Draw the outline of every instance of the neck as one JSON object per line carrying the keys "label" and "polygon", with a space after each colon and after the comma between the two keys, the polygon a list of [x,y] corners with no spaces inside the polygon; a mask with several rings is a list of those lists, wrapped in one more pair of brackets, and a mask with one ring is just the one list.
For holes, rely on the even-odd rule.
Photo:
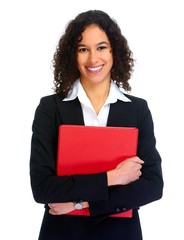
{"label": "neck", "polygon": [[109,94],[110,88],[110,81],[108,82],[104,82],[95,84],[91,84],[87,83],[88,84],[81,82],[81,83],[86,93],[86,94],[90,100],[91,103],[97,115],[100,111],[100,110],[104,104]]}

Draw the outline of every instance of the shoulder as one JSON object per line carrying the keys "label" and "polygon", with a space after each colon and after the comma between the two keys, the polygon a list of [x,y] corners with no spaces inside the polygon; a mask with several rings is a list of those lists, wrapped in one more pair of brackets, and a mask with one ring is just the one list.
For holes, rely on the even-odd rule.
{"label": "shoulder", "polygon": [[146,109],[144,108],[148,109],[148,103],[146,99],[132,95],[125,93],[124,94],[125,96],[131,100],[130,105],[135,108],[138,109]]}
{"label": "shoulder", "polygon": [[60,100],[63,100],[56,94],[51,94],[53,95],[49,95],[41,97],[39,103],[36,108],[34,116],[34,120],[33,125],[34,127],[38,125],[39,127],[40,128],[46,126],[47,126],[45,130],[46,131],[48,130],[47,127],[51,129],[52,129],[53,124],[59,124],[60,121],[57,102]]}
{"label": "shoulder", "polygon": [[53,104],[58,100],[56,99],[61,99],[62,101],[62,98],[57,94],[51,94],[53,95],[49,95],[41,97],[40,102],[41,103],[46,104],[44,103],[49,104]]}
{"label": "shoulder", "polygon": [[130,108],[135,114],[139,119],[140,117],[140,119],[145,117],[146,116],[151,115],[151,111],[150,110],[149,105],[146,99],[132,95],[126,94],[124,95],[131,100]]}
{"label": "shoulder", "polygon": [[57,106],[57,102],[60,101],[64,100],[57,94],[51,94],[53,95],[49,95],[41,97],[39,105],[44,106],[48,108],[55,108],[53,107]]}
{"label": "shoulder", "polygon": [[36,113],[41,112],[45,114],[49,114],[50,115],[54,114],[57,110],[57,102],[63,99],[56,94],[51,94],[53,95],[49,95],[41,97],[38,105],[36,109]]}
{"label": "shoulder", "polygon": [[131,100],[131,102],[136,103],[142,104],[146,104],[147,102],[147,100],[143,98],[142,98],[132,95],[125,93],[124,94],[125,96]]}

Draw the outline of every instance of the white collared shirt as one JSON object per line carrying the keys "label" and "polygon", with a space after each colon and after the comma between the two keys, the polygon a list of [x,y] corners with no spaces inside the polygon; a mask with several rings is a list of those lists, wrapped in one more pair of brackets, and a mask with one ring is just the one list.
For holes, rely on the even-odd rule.
{"label": "white collared shirt", "polygon": [[123,94],[123,93],[114,82],[115,81],[111,80],[110,91],[108,96],[98,115],[96,113],[91,103],[84,90],[82,85],[78,79],[74,84],[71,90],[68,95],[63,101],[69,101],[73,100],[78,97],[79,101],[80,101],[83,113],[84,123],[87,126],[106,126],[110,108],[110,103],[114,103],[118,100],[120,100],[126,102],[130,102],[132,101]]}

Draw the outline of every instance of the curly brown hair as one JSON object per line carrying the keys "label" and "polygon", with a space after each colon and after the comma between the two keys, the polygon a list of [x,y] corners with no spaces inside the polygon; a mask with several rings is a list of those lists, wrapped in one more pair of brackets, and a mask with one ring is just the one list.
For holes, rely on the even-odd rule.
{"label": "curly brown hair", "polygon": [[80,76],[80,74],[77,65],[77,58],[76,58],[79,39],[81,40],[81,36],[84,31],[86,27],[92,24],[97,24],[106,34],[109,39],[111,45],[113,56],[113,66],[111,70],[111,77],[116,84],[127,91],[131,91],[131,87],[128,82],[130,78],[133,71],[134,64],[134,60],[132,57],[132,53],[129,48],[128,43],[125,37],[123,36],[119,27],[115,20],[114,20],[106,13],[100,10],[91,10],[78,14],[75,19],[71,20],[66,28],[65,33],[61,37],[57,46],[56,51],[54,54],[53,62],[54,72],[54,91],[62,97],[66,97],[71,88],[73,84]]}

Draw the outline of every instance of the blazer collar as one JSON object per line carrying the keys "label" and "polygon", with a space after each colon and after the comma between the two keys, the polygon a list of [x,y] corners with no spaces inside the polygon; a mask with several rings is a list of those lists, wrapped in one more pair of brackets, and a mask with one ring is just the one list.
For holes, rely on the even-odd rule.
{"label": "blazer collar", "polygon": [[58,104],[59,112],[60,116],[61,124],[80,125],[84,125],[84,121],[82,111],[82,109],[79,101],[78,98],[75,99],[71,101],[63,101],[62,98],[58,98]]}
{"label": "blazer collar", "polygon": [[[58,105],[61,124],[82,125],[84,125],[84,121],[82,111],[81,105],[77,97],[76,99],[75,99],[71,101],[64,101],[60,98],[58,98]],[[117,102],[110,105],[110,109],[107,124],[107,126],[129,126],[131,117],[132,107],[131,108],[132,102],[125,102],[118,100]]]}
{"label": "blazer collar", "polygon": [[108,126],[127,127],[131,124],[130,123],[132,112],[132,102],[124,102],[119,100],[115,103],[110,105],[110,109],[108,118],[107,125]]}

